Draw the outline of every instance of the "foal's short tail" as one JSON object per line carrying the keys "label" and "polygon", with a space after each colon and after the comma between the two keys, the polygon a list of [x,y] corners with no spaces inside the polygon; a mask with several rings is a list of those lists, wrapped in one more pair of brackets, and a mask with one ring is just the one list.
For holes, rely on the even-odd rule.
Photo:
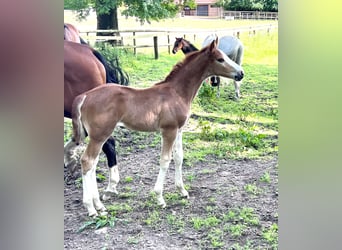
{"label": "foal's short tail", "polygon": [[83,104],[86,97],[86,95],[78,95],[74,100],[72,107],[72,117],[73,133],[72,140],[76,143],[74,144],[79,145],[81,141],[85,136],[85,134],[86,132],[81,119],[81,108]]}

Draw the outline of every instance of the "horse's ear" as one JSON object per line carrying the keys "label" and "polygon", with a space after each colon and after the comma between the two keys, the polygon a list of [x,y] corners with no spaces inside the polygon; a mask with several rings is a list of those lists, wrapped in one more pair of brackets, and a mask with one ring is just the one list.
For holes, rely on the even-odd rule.
{"label": "horse's ear", "polygon": [[211,52],[216,48],[218,40],[216,39],[217,40],[213,40],[210,45],[210,52]]}

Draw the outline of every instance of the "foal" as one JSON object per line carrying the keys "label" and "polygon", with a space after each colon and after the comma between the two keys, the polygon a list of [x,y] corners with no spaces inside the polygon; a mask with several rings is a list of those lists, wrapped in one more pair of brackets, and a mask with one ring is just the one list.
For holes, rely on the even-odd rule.
{"label": "foal", "polygon": [[[190,115],[190,106],[200,87],[203,80],[212,75],[218,75],[241,81],[244,74],[242,68],[231,60],[221,51],[217,49],[217,39],[210,44],[200,51],[189,54],[182,62],[177,64],[164,80],[148,88],[142,89],[137,89],[125,86],[113,85],[103,85],[76,97],[72,108],[73,135],[72,139],[74,146],[78,145],[87,133],[89,137],[89,143],[81,159],[83,187],[83,202],[90,216],[97,216],[97,210],[106,214],[106,210],[99,198],[95,171],[102,145],[112,133],[117,123],[121,122],[127,127],[134,130],[151,132],[160,130],[162,137],[162,145],[160,161],[160,170],[154,188],[159,205],[166,206],[163,196],[163,185],[172,156],[175,162],[175,185],[183,196],[190,197],[184,187],[182,179],[182,163],[183,159],[182,138],[182,129]],[[116,193],[116,186],[119,180],[119,171],[117,165],[110,170],[109,177],[109,183],[105,194]]]}

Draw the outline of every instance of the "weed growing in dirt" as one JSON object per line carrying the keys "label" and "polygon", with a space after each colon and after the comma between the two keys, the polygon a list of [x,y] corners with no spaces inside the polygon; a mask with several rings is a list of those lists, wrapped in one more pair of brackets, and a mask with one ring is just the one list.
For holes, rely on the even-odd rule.
{"label": "weed growing in dirt", "polygon": [[265,240],[272,245],[273,249],[277,249],[278,241],[278,226],[277,224],[273,224],[268,228],[263,230],[263,231],[262,235]]}
{"label": "weed growing in dirt", "polygon": [[248,194],[257,195],[261,193],[263,191],[254,184],[246,184],[244,187],[244,189]]}
{"label": "weed growing in dirt", "polygon": [[99,216],[94,219],[87,221],[79,228],[78,232],[81,232],[86,229],[91,228],[97,229],[101,228],[105,226],[113,227],[115,223],[116,218],[114,216],[108,215],[106,216]]}
{"label": "weed growing in dirt", "polygon": [[269,172],[265,172],[260,178],[260,180],[261,182],[270,183],[271,179],[270,181],[270,176]]}

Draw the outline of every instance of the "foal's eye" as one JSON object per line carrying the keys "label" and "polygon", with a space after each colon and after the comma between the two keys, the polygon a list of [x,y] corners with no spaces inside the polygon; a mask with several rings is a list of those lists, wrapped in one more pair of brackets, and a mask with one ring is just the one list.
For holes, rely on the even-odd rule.
{"label": "foal's eye", "polygon": [[222,58],[220,58],[216,60],[219,62],[222,63],[224,62],[224,59]]}

